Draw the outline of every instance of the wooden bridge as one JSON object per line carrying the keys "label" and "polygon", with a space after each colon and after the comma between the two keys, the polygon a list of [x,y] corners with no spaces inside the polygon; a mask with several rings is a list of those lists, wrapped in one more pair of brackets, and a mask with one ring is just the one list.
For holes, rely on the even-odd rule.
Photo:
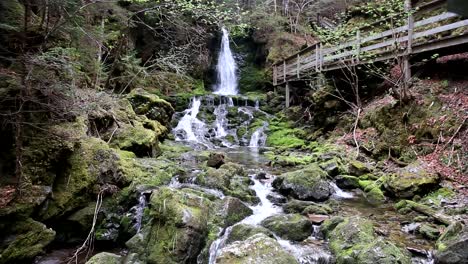
{"label": "wooden bridge", "polygon": [[[410,0],[406,0],[405,11],[405,25],[377,33],[365,33],[366,29],[385,21],[381,20],[358,30],[355,37],[344,43],[334,46],[326,45],[320,42],[308,47],[289,57],[273,65],[273,86],[286,85],[286,107],[289,107],[289,82],[310,79],[314,74],[362,64],[378,62],[401,57],[404,63],[404,78],[408,81],[411,76],[409,60],[412,55],[443,49],[468,43],[468,20],[449,12],[445,12],[425,18],[435,11],[445,8],[448,0],[434,0],[428,3],[413,7]],[[414,18],[420,18],[417,22]]]}

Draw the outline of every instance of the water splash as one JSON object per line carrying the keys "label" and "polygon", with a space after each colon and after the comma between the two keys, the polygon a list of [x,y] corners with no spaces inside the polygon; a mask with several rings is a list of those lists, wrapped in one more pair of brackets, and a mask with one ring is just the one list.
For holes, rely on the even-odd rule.
{"label": "water splash", "polygon": [[254,132],[251,137],[250,144],[249,142],[249,147],[254,148],[262,147],[265,146],[266,141],[267,137],[266,133],[264,131],[268,125],[268,123],[266,122],[264,122],[263,126],[254,131]]}
{"label": "water splash", "polygon": [[137,206],[136,207],[135,220],[136,218],[135,228],[137,231],[137,233],[139,233],[141,228],[142,221],[144,210],[146,206],[146,198],[144,193],[141,193],[139,197],[139,202]]}
{"label": "water splash", "polygon": [[222,31],[223,35],[222,36],[221,47],[218,60],[217,69],[218,82],[215,88],[215,94],[224,95],[235,95],[238,93],[237,88],[237,77],[236,75],[237,67],[229,45],[229,33],[223,26]]}
{"label": "water splash", "polygon": [[343,190],[338,187],[334,182],[330,182],[331,187],[333,188],[334,192],[333,196],[334,196],[338,198],[349,199],[354,197],[352,193],[343,191]]}
{"label": "water splash", "polygon": [[200,142],[204,131],[205,124],[197,118],[201,104],[201,99],[194,97],[192,100],[191,106],[189,109],[185,110],[185,114],[174,129],[174,133],[176,136],[176,140],[181,141],[187,141]]}

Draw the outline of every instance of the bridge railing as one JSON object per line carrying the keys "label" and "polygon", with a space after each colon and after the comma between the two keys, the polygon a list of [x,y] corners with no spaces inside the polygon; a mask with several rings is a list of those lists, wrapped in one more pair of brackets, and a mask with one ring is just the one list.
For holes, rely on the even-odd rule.
{"label": "bridge railing", "polygon": [[[464,20],[455,14],[447,12],[429,17],[430,18],[424,18],[429,12],[446,4],[446,0],[436,0],[427,4],[411,9],[408,6],[408,15],[405,25],[397,27],[377,33],[363,33],[365,27],[358,30],[354,38],[346,42],[336,46],[327,46],[321,43],[317,43],[273,65],[273,84],[278,85],[291,80],[297,80],[302,78],[310,72],[319,72],[332,70],[346,67],[346,65],[368,63],[385,60],[395,57],[413,54],[442,47],[436,43],[442,39],[463,35],[468,35],[468,19]],[[430,48],[421,44],[433,43]],[[414,21],[415,17],[421,19]],[[462,40],[468,42],[468,38]]]}

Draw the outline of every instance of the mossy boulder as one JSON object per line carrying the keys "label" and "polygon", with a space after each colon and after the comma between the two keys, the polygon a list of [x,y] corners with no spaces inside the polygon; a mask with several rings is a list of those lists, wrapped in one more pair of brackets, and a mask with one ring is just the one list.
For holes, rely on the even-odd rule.
{"label": "mossy boulder", "polygon": [[131,124],[123,124],[118,128],[116,129],[114,134],[112,138],[110,138],[110,146],[116,148],[133,152],[140,157],[146,157],[144,156],[154,157],[158,152],[158,138],[161,134],[161,132],[150,129],[144,126],[141,122],[136,121]]}
{"label": "mossy boulder", "polygon": [[428,193],[438,187],[440,181],[440,177],[437,173],[431,172],[418,163],[413,163],[401,169],[395,173],[386,176],[386,179],[384,185],[386,189],[396,197],[405,198],[410,198],[419,193],[419,195]]}
{"label": "mossy boulder", "polygon": [[437,226],[432,225],[428,224],[422,224],[417,230],[419,234],[420,234],[424,237],[431,240],[435,240],[440,236],[440,232]]}
{"label": "mossy boulder", "polygon": [[334,177],[340,174],[346,173],[346,171],[344,167],[341,163],[341,160],[338,158],[333,158],[330,160],[328,160],[320,163],[319,165],[330,177]]}
{"label": "mossy boulder", "polygon": [[273,233],[269,230],[261,226],[255,226],[241,223],[234,226],[233,226],[226,242],[227,244],[237,241],[243,241],[252,236],[256,234],[257,234],[261,233],[273,238]]}
{"label": "mossy boulder", "polygon": [[315,214],[326,215],[333,213],[333,209],[329,206],[325,204],[320,203],[316,203],[309,201],[302,201],[293,199],[287,203],[283,206],[284,211],[287,213]]}
{"label": "mossy boulder", "polygon": [[213,206],[210,200],[205,197],[203,193],[188,189],[182,189],[178,190],[167,187],[162,187],[152,193],[150,200],[152,222],[132,238],[126,244],[132,253],[138,253],[141,259],[149,263],[184,263],[196,261],[198,254],[202,248],[208,231],[208,220]]}
{"label": "mossy boulder", "polygon": [[28,219],[22,222],[18,222],[8,228],[8,230],[2,230],[2,234],[9,238],[0,244],[0,263],[21,263],[30,261],[37,255],[44,252],[44,248],[54,240],[56,232],[53,230],[48,228],[43,224],[32,219]]}
{"label": "mossy boulder", "polygon": [[52,192],[52,198],[48,200],[47,207],[42,211],[40,215],[42,219],[47,219],[60,216],[68,213],[79,207],[83,207],[90,201],[95,199],[97,193],[93,187],[98,183],[111,183],[115,185],[122,185],[126,184],[126,179],[121,175],[117,162],[119,158],[115,151],[111,149],[104,141],[94,138],[86,138],[79,141],[74,148],[73,152],[63,163],[64,168],[61,174],[55,180]]}
{"label": "mossy boulder", "polygon": [[332,188],[327,180],[327,173],[314,164],[303,169],[298,170],[282,174],[273,181],[273,185],[282,195],[290,195],[297,199],[304,200],[324,201],[328,199],[332,193]]}
{"label": "mossy boulder", "polygon": [[170,127],[171,118],[175,111],[171,104],[165,100],[158,97],[157,95],[150,93],[143,89],[136,89],[128,94],[127,98],[130,102],[136,114],[144,115],[150,119],[157,121],[166,127]]}
{"label": "mossy boulder", "polygon": [[86,262],[86,264],[118,264],[122,263],[122,257],[116,254],[106,252],[102,252],[95,255]]}
{"label": "mossy boulder", "polygon": [[325,236],[329,241],[330,250],[336,255],[336,260],[338,264],[347,263],[363,263],[367,264],[376,263],[383,263],[390,264],[394,263],[411,264],[411,258],[408,251],[399,248],[392,243],[375,236],[374,232],[373,223],[360,217],[335,217],[325,221],[322,225],[321,229]]}
{"label": "mossy boulder", "polygon": [[230,226],[240,221],[253,213],[253,211],[239,199],[234,197],[226,197],[224,200],[223,211],[224,216],[225,215],[224,227]]}
{"label": "mossy boulder", "polygon": [[216,263],[221,264],[298,264],[297,260],[292,256],[286,252],[276,240],[262,233],[254,235],[243,241],[237,241],[223,248],[216,259]]}
{"label": "mossy boulder", "polygon": [[242,166],[238,164],[227,162],[229,163],[224,164],[218,169],[207,167],[204,172],[198,174],[196,179],[196,183],[203,186],[220,190],[224,192],[227,195],[239,198],[240,199],[245,202],[252,203],[257,203],[259,200],[257,196],[255,195],[255,191],[248,187],[254,183],[247,175]]}
{"label": "mossy boulder", "polygon": [[368,173],[372,171],[372,167],[369,165],[365,163],[355,160],[350,160],[348,164],[348,173],[351,175],[356,176],[360,176]]}
{"label": "mossy boulder", "polygon": [[287,214],[285,215],[277,215],[269,217],[262,221],[261,224],[264,227],[270,230],[277,235],[284,239],[296,241],[302,241],[311,235],[312,231],[312,223],[305,217],[301,215],[297,214]]}
{"label": "mossy boulder", "polygon": [[382,179],[380,180],[375,181],[369,180],[362,180],[358,181],[359,186],[364,192],[365,198],[372,204],[380,204],[385,202],[386,198],[381,188],[382,183]]}
{"label": "mossy boulder", "polygon": [[459,222],[454,222],[456,223],[451,224],[437,241],[436,246],[435,256],[437,263],[446,264],[464,263],[468,263],[468,228]]}
{"label": "mossy boulder", "polygon": [[334,178],[337,186],[340,188],[345,189],[352,189],[359,188],[359,178],[354,176],[344,175],[339,175]]}

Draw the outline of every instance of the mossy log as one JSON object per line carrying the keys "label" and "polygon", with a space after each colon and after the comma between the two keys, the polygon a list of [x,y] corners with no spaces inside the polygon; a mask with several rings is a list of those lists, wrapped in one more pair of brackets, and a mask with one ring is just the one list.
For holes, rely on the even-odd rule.
{"label": "mossy log", "polygon": [[408,200],[402,200],[404,201],[400,201],[397,205],[397,207],[401,208],[405,207],[413,210],[422,214],[426,215],[435,219],[436,221],[448,226],[448,225],[452,224],[452,220],[448,217],[442,214],[436,212],[436,211],[429,207],[425,205],[421,204]]}

